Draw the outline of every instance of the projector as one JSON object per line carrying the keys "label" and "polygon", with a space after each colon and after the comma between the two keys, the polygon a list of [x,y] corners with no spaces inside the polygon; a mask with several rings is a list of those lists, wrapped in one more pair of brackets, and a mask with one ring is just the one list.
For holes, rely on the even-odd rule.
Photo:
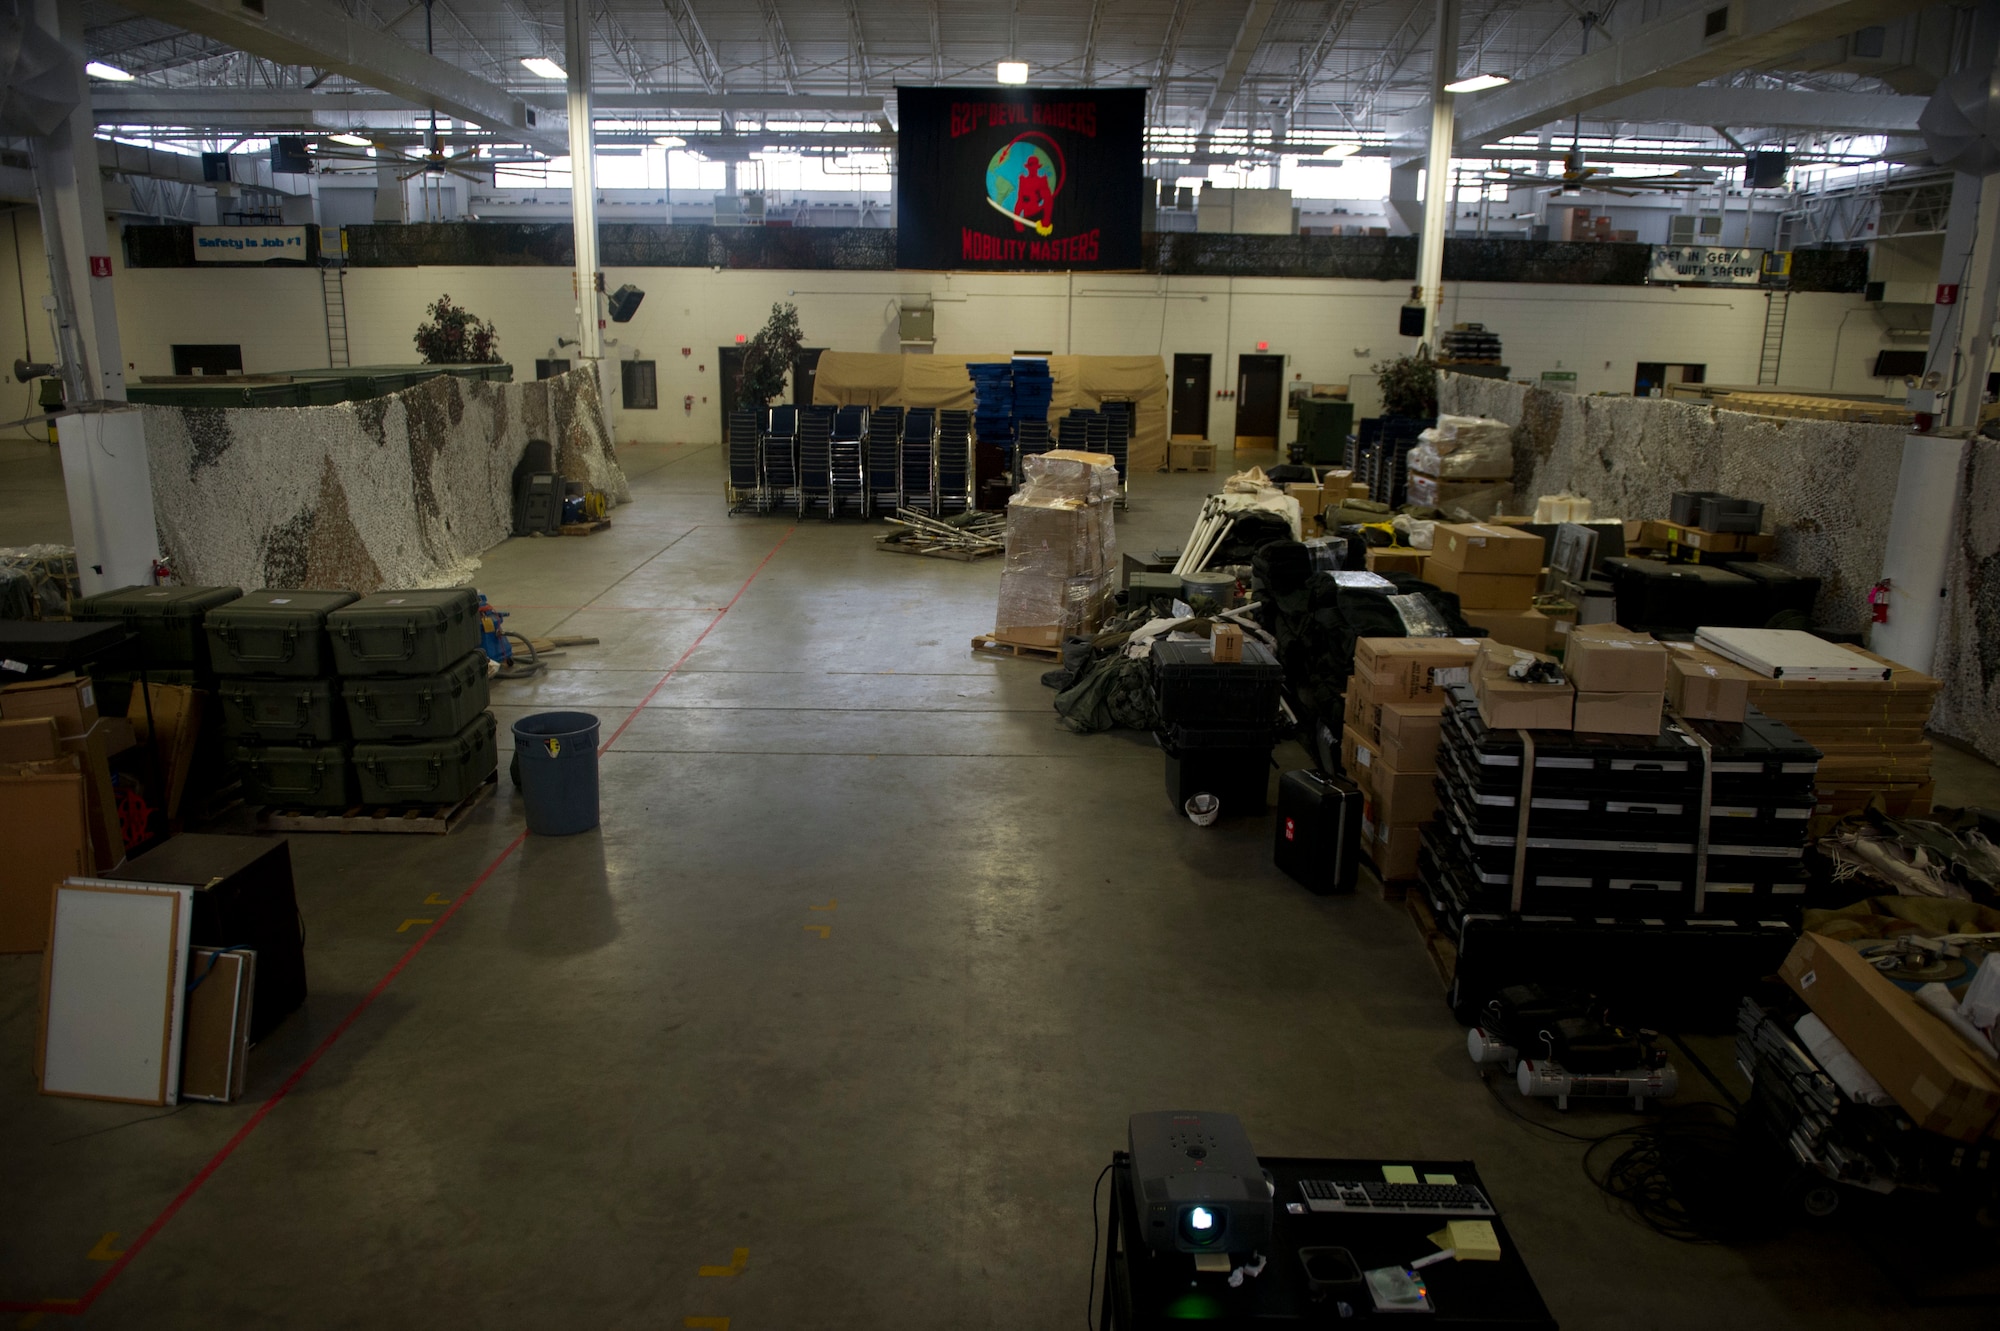
{"label": "projector", "polygon": [[1269,1241],[1272,1231],[1274,1188],[1259,1163],[1239,1119],[1232,1114],[1203,1111],[1163,1111],[1132,1115],[1127,1135],[1144,1239],[1155,1248],[1196,1254],[1248,1252]]}

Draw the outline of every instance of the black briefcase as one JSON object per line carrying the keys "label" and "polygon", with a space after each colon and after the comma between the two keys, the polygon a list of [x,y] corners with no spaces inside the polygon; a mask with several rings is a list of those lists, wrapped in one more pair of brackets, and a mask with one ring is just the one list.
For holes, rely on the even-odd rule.
{"label": "black briefcase", "polygon": [[1347,893],[1354,891],[1359,858],[1363,797],[1358,787],[1346,779],[1307,769],[1284,773],[1279,782],[1274,841],[1274,864],[1316,894]]}

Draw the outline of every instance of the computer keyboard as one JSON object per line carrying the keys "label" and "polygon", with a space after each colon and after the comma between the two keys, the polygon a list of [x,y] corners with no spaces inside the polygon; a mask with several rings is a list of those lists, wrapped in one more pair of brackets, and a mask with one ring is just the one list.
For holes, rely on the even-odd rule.
{"label": "computer keyboard", "polygon": [[1308,1209],[1315,1212],[1481,1218],[1492,1218],[1496,1212],[1479,1188],[1455,1184],[1447,1185],[1311,1179],[1301,1181],[1300,1186]]}

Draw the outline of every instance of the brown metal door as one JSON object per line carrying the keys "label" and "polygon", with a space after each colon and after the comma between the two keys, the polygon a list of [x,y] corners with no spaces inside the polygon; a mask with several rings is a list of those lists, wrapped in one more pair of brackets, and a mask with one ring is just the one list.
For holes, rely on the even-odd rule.
{"label": "brown metal door", "polygon": [[1239,449],[1273,449],[1277,447],[1282,399],[1284,359],[1282,355],[1241,355],[1239,359],[1235,436],[1235,446]]}
{"label": "brown metal door", "polygon": [[1173,378],[1171,396],[1171,435],[1207,439],[1211,393],[1211,356],[1207,354],[1175,353],[1173,360]]}

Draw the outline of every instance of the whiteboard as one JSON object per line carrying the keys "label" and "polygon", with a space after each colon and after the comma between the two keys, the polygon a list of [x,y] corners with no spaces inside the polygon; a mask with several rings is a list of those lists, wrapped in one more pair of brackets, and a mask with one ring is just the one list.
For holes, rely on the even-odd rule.
{"label": "whiteboard", "polygon": [[192,887],[71,878],[57,888],[45,980],[42,1089],[44,1093],[150,1104],[174,1104],[178,1091],[185,976],[192,912]]}

